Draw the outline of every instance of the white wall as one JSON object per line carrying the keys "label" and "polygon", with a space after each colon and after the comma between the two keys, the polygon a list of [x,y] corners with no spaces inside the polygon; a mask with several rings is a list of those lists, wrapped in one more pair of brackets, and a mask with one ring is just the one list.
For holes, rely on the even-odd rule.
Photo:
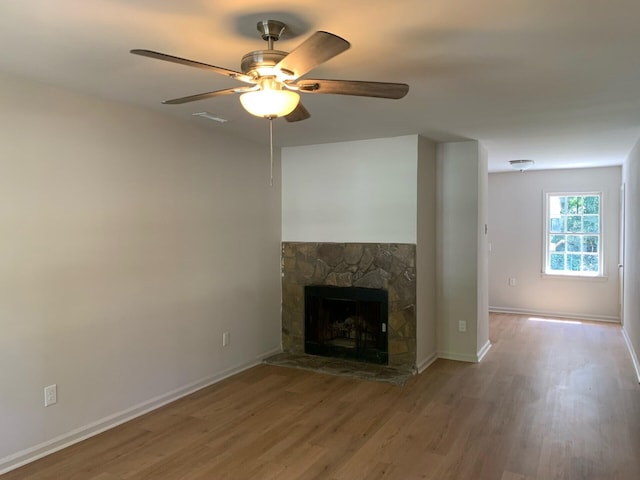
{"label": "white wall", "polygon": [[626,197],[624,267],[624,322],[623,331],[631,352],[636,369],[636,373],[640,382],[640,365],[638,358],[640,351],[640,225],[638,219],[638,206],[640,206],[640,141],[638,141],[623,166],[623,180],[625,185]]}
{"label": "white wall", "polygon": [[287,148],[282,148],[282,241],[402,243],[416,243],[417,192],[416,187],[417,163],[417,135],[410,136]]}
{"label": "white wall", "polygon": [[[439,144],[437,149],[438,187],[438,212],[437,219],[438,231],[437,248],[438,252],[437,267],[438,288],[437,297],[438,327],[438,348],[440,357],[466,361],[477,361],[488,348],[488,313],[481,310],[487,302],[483,298],[486,294],[486,276],[483,270],[484,260],[481,256],[486,256],[483,221],[486,216],[486,191],[487,155],[477,141],[462,142]],[[457,325],[460,320],[466,321],[468,331],[460,332]]]}
{"label": "white wall", "polygon": [[476,350],[481,358],[490,346],[489,333],[489,249],[488,234],[489,212],[488,181],[488,151],[479,143],[478,148],[478,196],[477,253],[477,276],[478,280],[477,319]]}
{"label": "white wall", "polygon": [[[621,182],[621,170],[618,166],[608,168],[496,173],[489,175],[490,223],[490,304],[492,309],[517,312],[584,317],[617,321],[619,317],[618,274],[617,269],[619,245],[619,190]],[[558,278],[542,276],[544,199],[544,192],[560,192],[583,191],[601,191],[603,195],[603,249],[606,280]],[[516,287],[510,287],[508,283],[509,276],[516,278]]]}
{"label": "white wall", "polygon": [[417,298],[416,364],[420,372],[437,358],[437,342],[436,331],[437,327],[436,296],[437,281],[436,276],[436,237],[435,233],[436,217],[436,147],[435,143],[419,136],[418,143],[417,209],[416,282]]}
{"label": "white wall", "polygon": [[[110,425],[247,366],[280,346],[280,282],[279,278],[280,190],[268,187],[268,168],[264,162],[265,147],[224,138],[224,127],[212,124],[202,128],[152,113],[0,75],[0,248],[0,472],[43,452]],[[43,386],[58,384],[58,404],[43,408]],[[231,346],[221,348],[221,332],[231,331]]]}

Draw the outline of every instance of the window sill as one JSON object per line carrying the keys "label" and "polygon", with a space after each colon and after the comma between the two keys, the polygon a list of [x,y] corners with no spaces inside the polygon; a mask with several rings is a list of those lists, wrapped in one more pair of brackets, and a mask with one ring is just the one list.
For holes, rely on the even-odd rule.
{"label": "window sill", "polygon": [[606,275],[599,275],[591,276],[577,275],[555,274],[550,274],[542,272],[540,276],[544,279],[574,280],[582,281],[601,282],[608,282],[609,277]]}

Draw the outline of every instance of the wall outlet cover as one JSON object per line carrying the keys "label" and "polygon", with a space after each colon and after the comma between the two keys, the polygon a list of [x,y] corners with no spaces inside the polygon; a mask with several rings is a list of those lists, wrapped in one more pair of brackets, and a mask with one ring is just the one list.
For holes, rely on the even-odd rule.
{"label": "wall outlet cover", "polygon": [[57,403],[57,386],[58,385],[55,384],[45,387],[44,392],[44,406],[47,407],[56,403]]}

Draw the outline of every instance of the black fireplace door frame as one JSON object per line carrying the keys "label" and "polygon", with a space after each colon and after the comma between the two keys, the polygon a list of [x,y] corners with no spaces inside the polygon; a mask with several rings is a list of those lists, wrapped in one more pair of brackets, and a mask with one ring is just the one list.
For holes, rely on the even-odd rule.
{"label": "black fireplace door frame", "polygon": [[[309,354],[357,360],[372,363],[388,365],[388,294],[386,290],[357,287],[311,286],[305,286],[305,353]],[[318,315],[323,302],[335,302],[337,301],[346,301],[354,303],[344,307],[354,309],[357,317],[360,309],[376,310],[379,320],[378,329],[373,348],[370,342],[361,343],[356,334],[355,347],[346,347],[325,342],[317,337],[323,336],[317,333],[320,327]]]}

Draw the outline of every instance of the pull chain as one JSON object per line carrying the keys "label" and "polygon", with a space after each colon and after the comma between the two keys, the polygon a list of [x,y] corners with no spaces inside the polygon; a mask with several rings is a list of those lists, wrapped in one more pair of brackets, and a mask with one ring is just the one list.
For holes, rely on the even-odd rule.
{"label": "pull chain", "polygon": [[270,186],[273,186],[273,156],[274,158],[273,149],[273,117],[269,117],[269,122],[270,144]]}

